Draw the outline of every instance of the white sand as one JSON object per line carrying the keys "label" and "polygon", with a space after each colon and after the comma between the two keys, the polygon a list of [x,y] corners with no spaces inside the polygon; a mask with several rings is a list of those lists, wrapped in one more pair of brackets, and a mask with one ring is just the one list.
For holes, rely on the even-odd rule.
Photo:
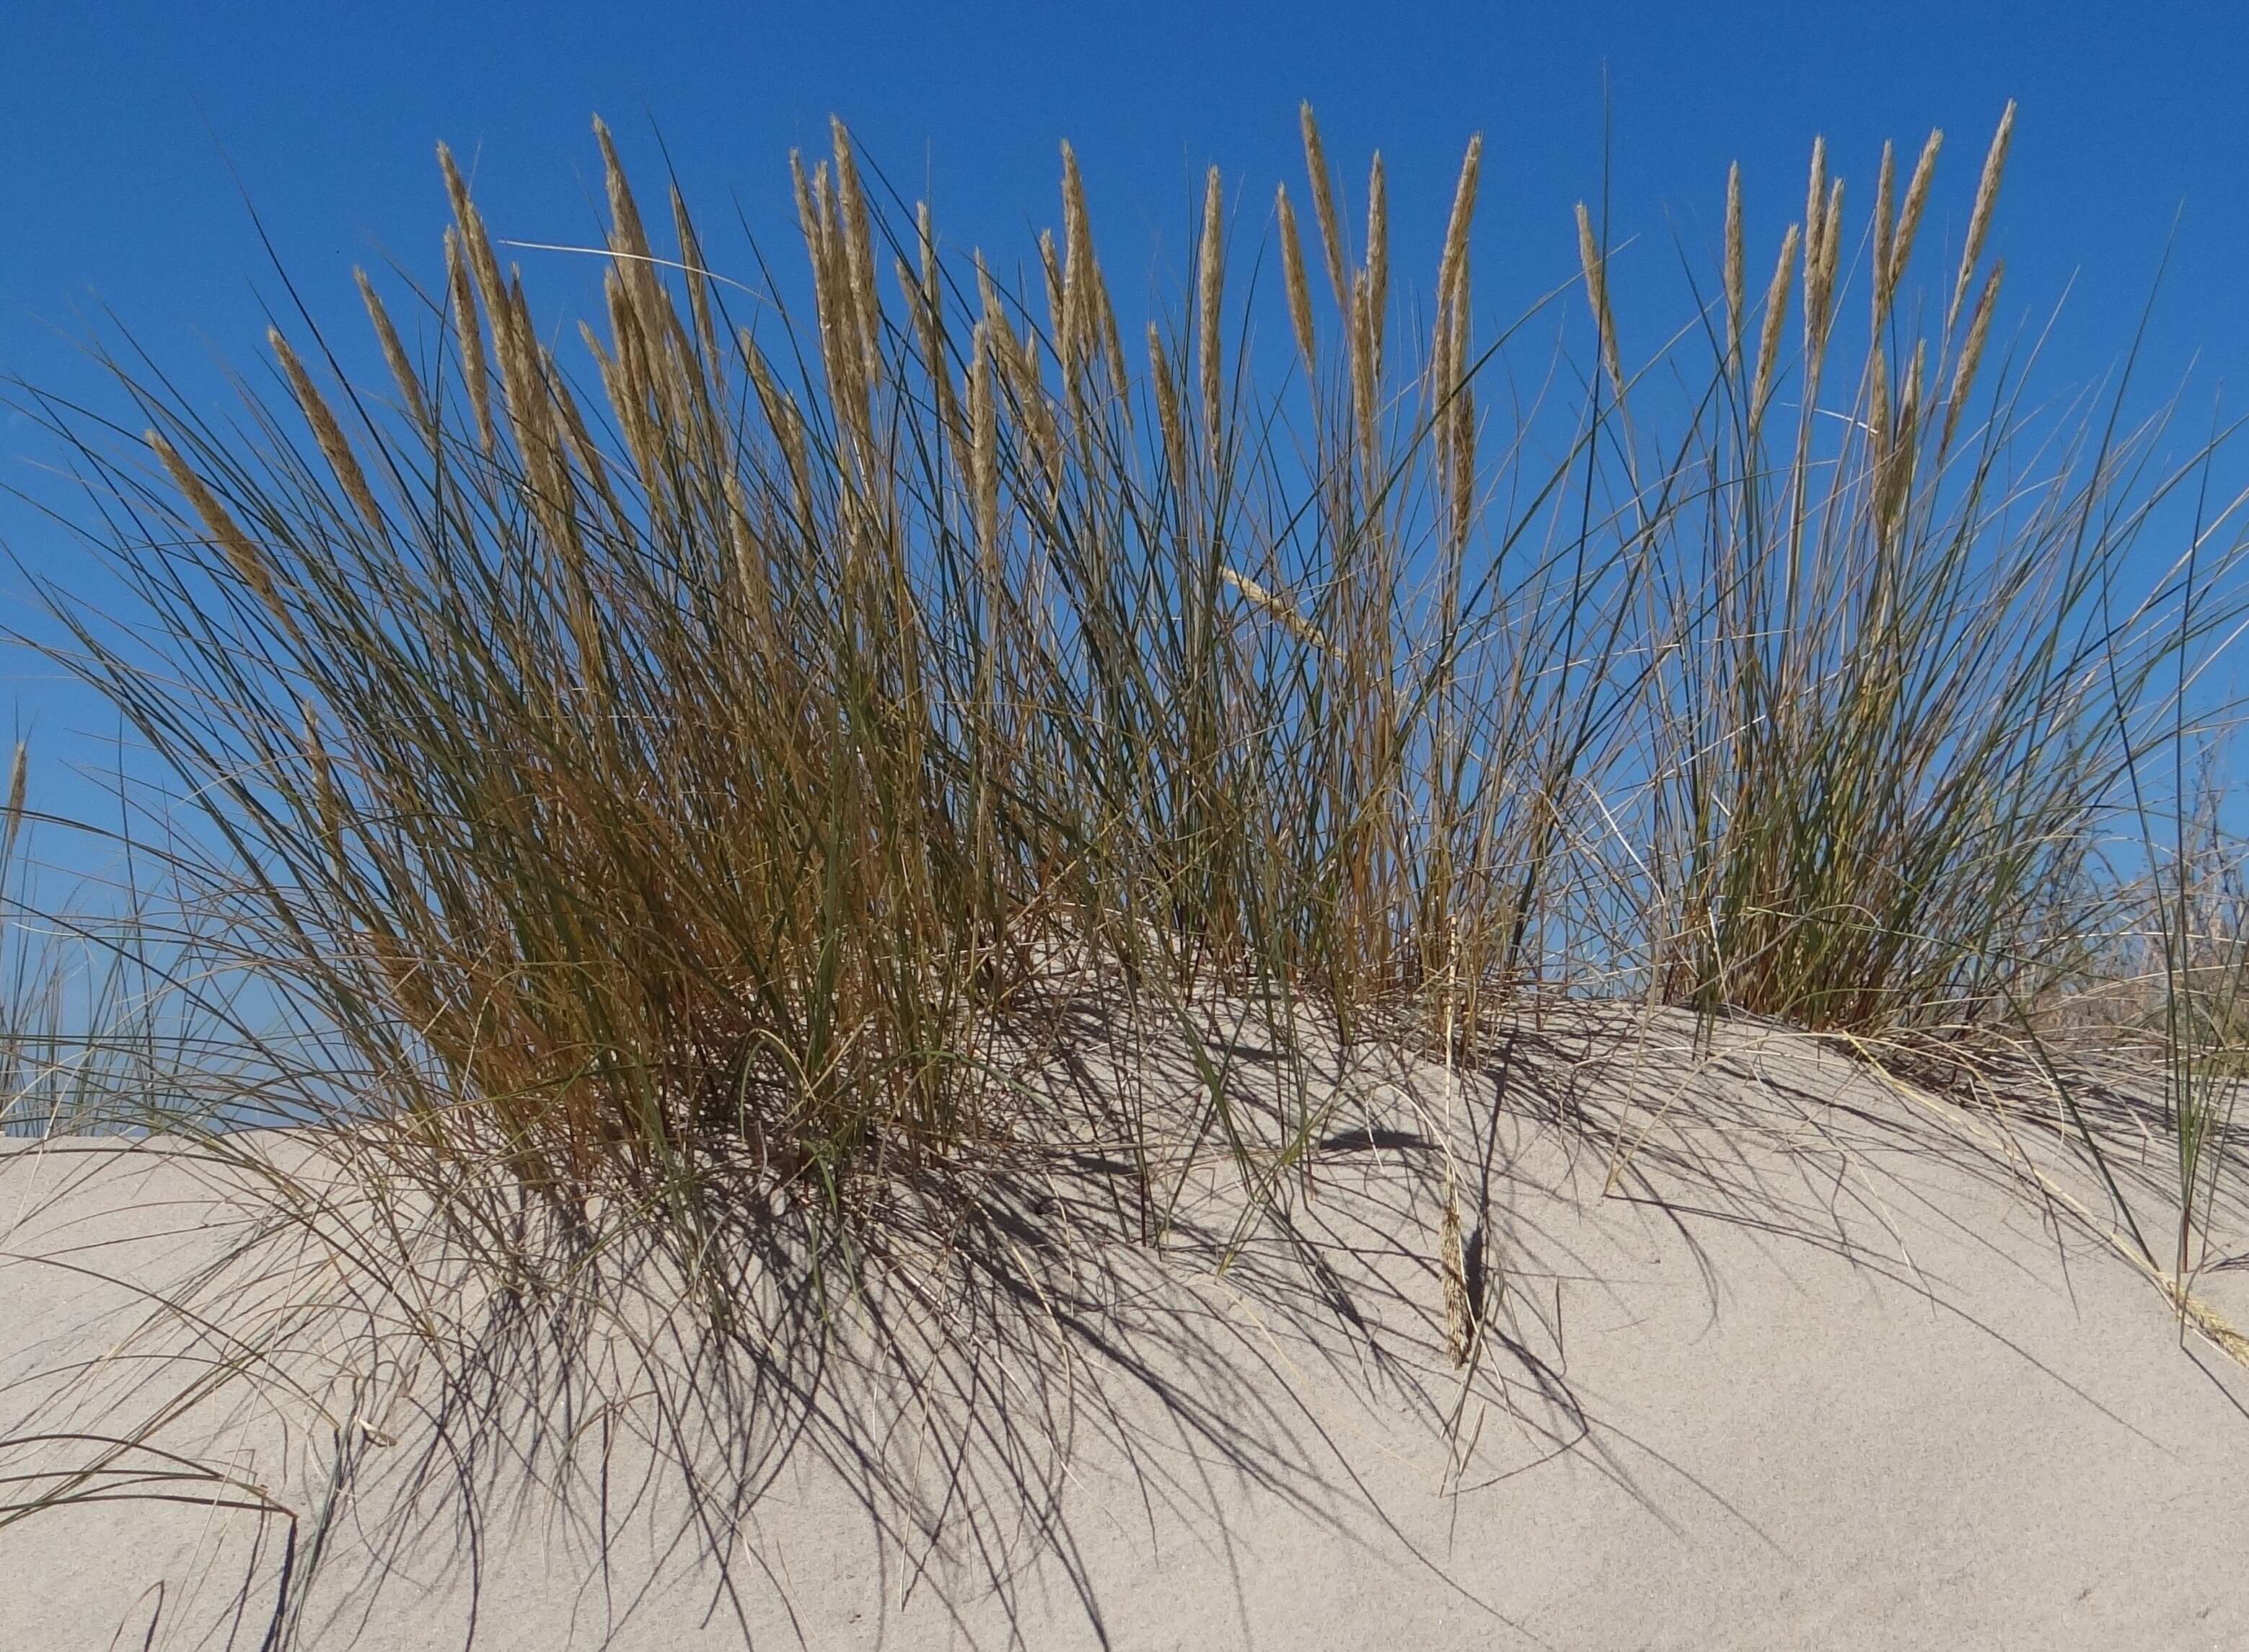
{"label": "white sand", "polygon": [[[425,1497],[426,1525],[398,1539],[395,1474],[431,1442],[409,1401],[390,1408],[313,1567],[299,1552],[294,1645],[322,1649],[681,1647],[761,1645],[1189,1648],[2249,1647],[2249,1372],[2180,1326],[2155,1286],[2102,1236],[2109,1212],[2096,1179],[2025,1120],[2019,1160],[1988,1120],[1910,1096],[1840,1057],[1735,1029],[1714,1067],[1660,1048],[1604,1066],[1599,1038],[1517,1055],[1505,1085],[1480,1077],[1459,1105],[1469,1226],[1477,1224],[1482,1136],[1491,1157],[1486,1250],[1501,1272],[1476,1378],[1465,1389],[1445,1353],[1432,1155],[1387,1147],[1326,1153],[1308,1219],[1364,1321],[1356,1328],[1260,1292],[1259,1277],[1288,1278],[1276,1240],[1257,1241],[1228,1279],[1118,1261],[1100,1332],[1149,1367],[1145,1382],[1097,1355],[1077,1368],[1066,1475],[1034,1416],[1032,1371],[986,1372],[1025,1483],[1062,1486],[1044,1540],[1028,1536],[985,1483],[939,1524],[953,1552],[877,1541],[849,1477],[800,1449],[732,1536],[733,1603],[691,1543],[667,1555],[685,1505],[669,1479],[636,1505],[637,1447],[610,1439],[607,1538],[598,1468],[558,1493],[524,1490],[503,1463],[478,1482],[476,1579],[457,1500]],[[0,1167],[0,1432],[126,1426],[133,1401],[178,1387],[179,1366],[87,1369],[164,1286],[239,1233],[239,1196],[176,1153],[111,1153],[60,1142]],[[286,1521],[209,1506],[210,1481],[178,1480],[179,1503],[93,1503],[0,1528],[0,1649],[260,1647],[272,1615]],[[229,1460],[313,1525],[336,1449],[310,1398],[223,1393],[166,1437]],[[2249,1322],[2249,1268],[2205,1273],[2197,1293]],[[941,1489],[947,1466],[932,1441],[916,1471]],[[1640,1150],[1604,1197],[1619,1134]],[[2148,1178],[2161,1174],[2161,1139],[2130,1148]],[[2165,1220],[2155,1193],[2136,1187],[2142,1222]],[[2092,1223],[2054,1217],[2053,1197],[2082,1203]],[[603,1419],[581,1413],[583,1463]]]}

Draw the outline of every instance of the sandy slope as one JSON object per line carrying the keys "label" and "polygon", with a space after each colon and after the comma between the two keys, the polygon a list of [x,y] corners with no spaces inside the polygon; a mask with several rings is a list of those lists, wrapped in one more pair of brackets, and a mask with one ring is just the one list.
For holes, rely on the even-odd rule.
{"label": "sandy slope", "polygon": [[[1465,1378],[1446,1355],[1434,1153],[1408,1146],[1331,1147],[1306,1221],[1347,1315],[1290,1295],[1282,1241],[1256,1240],[1224,1278],[1192,1262],[1106,1261],[1078,1328],[1098,1349],[1061,1378],[996,1344],[980,1369],[987,1442],[956,1465],[935,1435],[900,1450],[936,1509],[957,1470],[966,1488],[923,1538],[908,1520],[878,1543],[833,1442],[881,1436],[884,1394],[867,1388],[825,1440],[790,1453],[748,1512],[723,1516],[732,1584],[677,1534],[685,1504],[669,1479],[636,1498],[648,1453],[597,1408],[577,1415],[579,1477],[531,1492],[487,1437],[465,1501],[421,1486],[421,1526],[401,1527],[398,1501],[440,1425],[404,1404],[360,1427],[314,1373],[379,1356],[309,1328],[259,1386],[224,1385],[166,1437],[299,1513],[290,1631],[300,1647],[540,1649],[757,1644],[1174,1648],[2249,1647],[2249,1372],[2179,1328],[2155,1287],[2108,1241],[2100,1184],[2031,1119],[1960,1114],[1796,1040],[1731,1029],[1705,1059],[1662,1022],[1651,1045],[1583,1029],[1523,1036],[1454,1105],[1466,1223],[1486,1259],[1482,1346]],[[191,1366],[98,1366],[161,1289],[242,1236],[241,1194],[175,1149],[126,1154],[58,1142],[0,1168],[0,1429],[120,1428]],[[205,1477],[142,1484],[185,1500],[90,1503],[0,1529],[0,1648],[261,1646],[271,1628],[289,1522],[210,1503],[244,1496]],[[1446,1091],[1425,1072],[1418,1116],[1383,1088],[1352,1104],[1377,1124],[1441,1131]],[[312,1275],[267,1271],[264,1298],[235,1298],[233,1333],[251,1341]],[[2218,1270],[2197,1289],[2249,1320],[2249,1270]],[[1012,1476],[1019,1493],[1055,1492],[1043,1527],[994,1491]],[[340,1438],[355,1451],[356,1476],[329,1499]],[[216,1325],[198,1346],[221,1361],[244,1347]],[[175,1325],[145,1346],[182,1346]]]}

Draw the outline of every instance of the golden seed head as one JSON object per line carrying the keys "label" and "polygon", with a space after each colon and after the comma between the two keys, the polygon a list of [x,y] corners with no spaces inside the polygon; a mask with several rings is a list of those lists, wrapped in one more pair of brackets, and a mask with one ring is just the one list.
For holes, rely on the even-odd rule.
{"label": "golden seed head", "polygon": [[1580,202],[1575,210],[1582,274],[1596,326],[1602,361],[1618,399],[1621,400],[1626,391],[1620,352],[1606,281],[1605,257],[1598,245],[1587,206]]}
{"label": "golden seed head", "polygon": [[676,184],[669,191],[676,235],[688,293],[697,344],[708,372],[718,373],[720,364],[708,272],[705,268],[702,250],[682,193]]}
{"label": "golden seed head", "polygon": [[368,527],[378,533],[384,528],[383,517],[368,487],[365,474],[344,435],[332,409],[279,328],[268,327],[268,340],[327,465]]}
{"label": "golden seed head", "polygon": [[1221,577],[1248,601],[1292,635],[1324,652],[1335,653],[1334,645],[1320,630],[1303,616],[1294,604],[1231,566],[1221,566]]}
{"label": "golden seed head", "polygon": [[1878,523],[1885,533],[1895,533],[1899,519],[1911,496],[1913,478],[1917,458],[1921,401],[1926,354],[1926,341],[1917,341],[1889,444],[1890,457],[1888,473],[1882,479],[1877,498]]}
{"label": "golden seed head", "polygon": [[1130,377],[1121,343],[1121,335],[1107,289],[1097,265],[1094,271],[1094,291],[1097,300],[1103,346],[1111,377],[1112,392],[1119,406],[1130,413]]}
{"label": "golden seed head", "polygon": [[1827,196],[1825,135],[1816,135],[1813,144],[1808,185],[1804,239],[1807,279],[1818,260],[1825,233],[1822,216]]}
{"label": "golden seed head", "polygon": [[1312,107],[1308,101],[1300,107],[1300,124],[1317,226],[1320,231],[1324,255],[1338,308],[1347,313],[1351,307],[1350,286],[1346,272],[1348,259],[1332,189],[1332,182]]}
{"label": "golden seed head", "polygon": [[1890,434],[1889,394],[1885,352],[1878,343],[1870,353],[1867,366],[1867,439],[1870,467],[1879,475],[1886,461]]}
{"label": "golden seed head", "polygon": [[1379,151],[1373,155],[1370,167],[1366,256],[1369,333],[1373,372],[1380,375],[1387,315],[1388,256],[1386,174]]}
{"label": "golden seed head", "polygon": [[1214,165],[1207,171],[1201,237],[1198,253],[1198,359],[1205,432],[1214,451],[1220,436],[1223,408],[1224,382],[1221,354],[1221,330],[1224,270],[1223,227],[1223,190],[1220,171]]}
{"label": "golden seed head", "polygon": [[997,546],[999,465],[998,461],[996,410],[992,382],[992,328],[988,320],[978,322],[974,330],[970,362],[968,395],[971,436],[970,472],[978,545],[988,554]]}
{"label": "golden seed head", "polygon": [[2005,260],[1994,261],[1973,312],[1968,335],[1957,365],[1940,441],[1940,451],[1950,447],[1980,365],[2005,270]]}
{"label": "golden seed head", "polygon": [[1738,372],[1741,359],[1745,299],[1745,258],[1743,210],[1739,166],[1737,162],[1730,167],[1724,237],[1724,291],[1727,311],[1727,356],[1731,369]]}
{"label": "golden seed head", "polygon": [[1090,217],[1082,175],[1072,147],[1066,142],[1062,147],[1063,164],[1063,279],[1060,336],[1067,340],[1071,358],[1081,362],[1091,356],[1098,267],[1093,247]]}
{"label": "golden seed head", "polygon": [[1890,239],[1893,231],[1892,220],[1895,155],[1893,144],[1885,141],[1878,173],[1877,193],[1872,228],[1873,324],[1879,328],[1888,311],[1890,299]]}
{"label": "golden seed head", "polygon": [[1458,1200],[1448,1187],[1442,1208],[1441,1235],[1441,1266],[1447,1306],[1448,1352],[1455,1366],[1467,1366],[1474,1353],[1475,1327],[1468,1288]]}
{"label": "golden seed head", "polygon": [[1284,184],[1276,190],[1276,210],[1282,248],[1287,300],[1296,339],[1307,372],[1316,365],[1316,333],[1309,292],[1309,285],[1296,222]]}
{"label": "golden seed head", "polygon": [[483,450],[488,456],[497,451],[497,437],[491,416],[489,386],[482,333],[475,290],[456,230],[448,227],[444,241],[453,321],[473,415]]}
{"label": "golden seed head", "polygon": [[1379,470],[1381,442],[1379,372],[1376,364],[1379,354],[1370,296],[1371,280],[1364,271],[1354,280],[1348,314],[1351,329],[1350,369],[1353,414],[1361,444],[1361,458],[1371,477]]}
{"label": "golden seed head", "polygon": [[1840,219],[1843,197],[1842,180],[1833,180],[1819,217],[1823,237],[1815,253],[1807,242],[1804,306],[1805,348],[1808,370],[1816,377],[1825,350],[1833,316],[1833,299],[1840,240]]}
{"label": "golden seed head", "polygon": [[789,158],[794,198],[798,216],[801,233],[808,244],[816,244],[821,237],[822,227],[815,213],[810,185],[800,150],[791,149]]}
{"label": "golden seed head", "polygon": [[1781,335],[1785,323],[1796,251],[1799,237],[1799,228],[1792,224],[1786,231],[1766,293],[1757,359],[1749,406],[1749,419],[1752,432],[1761,418],[1777,369]]}
{"label": "golden seed head", "polygon": [[354,269],[354,277],[371,323],[375,328],[388,368],[407,410],[427,432],[428,410],[420,382],[385,306],[364,269]]}
{"label": "golden seed head", "polygon": [[4,816],[4,828],[0,828],[0,868],[3,868],[12,858],[24,816],[28,788],[28,743],[19,740],[16,744],[11,762]]}
{"label": "golden seed head", "polygon": [[593,125],[603,164],[605,189],[612,223],[612,249],[630,255],[630,261],[644,270],[651,250],[629,183],[610,133],[605,123],[597,117]]}
{"label": "golden seed head", "polygon": [[1933,129],[1925,143],[1909,181],[1890,250],[1889,285],[1893,294],[1899,286],[1907,266],[1933,179],[1935,167],[1943,141],[1942,131]]}
{"label": "golden seed head", "polygon": [[1975,269],[1978,264],[2001,183],[2016,112],[2016,104],[2011,100],[2006,105],[1991,145],[1980,178],[1946,324],[1949,330],[1955,323]]}
{"label": "golden seed head", "polygon": [[831,134],[836,166],[836,221],[841,227],[848,292],[853,319],[853,338],[861,354],[861,372],[869,384],[878,382],[883,375],[881,310],[876,284],[870,218],[849,132],[838,118],[831,116]]}
{"label": "golden seed head", "polygon": [[1051,230],[1042,230],[1037,241],[1049,316],[1049,339],[1067,376],[1072,363],[1070,350],[1075,341],[1069,337],[1066,323],[1065,276]]}
{"label": "golden seed head", "polygon": [[1823,310],[1830,310],[1839,268],[1845,182],[1839,176],[1831,182],[1828,205],[1822,216],[1826,238],[1822,250]]}
{"label": "golden seed head", "polygon": [[295,622],[284,605],[268,560],[253,544],[204,481],[161,433],[150,429],[145,437],[158,456],[174,484],[202,522],[210,540],[218,546],[238,578],[248,586],[281,624],[293,635],[296,630]]}
{"label": "golden seed head", "polygon": [[1438,289],[1441,297],[1452,288],[1456,270],[1465,265],[1479,179],[1482,138],[1477,133],[1469,141],[1456,185],[1440,263]]}
{"label": "golden seed head", "polygon": [[487,310],[498,311],[504,289],[492,244],[449,147],[440,142],[437,148],[441,171],[470,266]]}
{"label": "golden seed head", "polygon": [[1184,489],[1187,475],[1187,450],[1178,390],[1157,324],[1152,320],[1147,324],[1147,343],[1151,376],[1158,404],[1159,423],[1173,488]]}

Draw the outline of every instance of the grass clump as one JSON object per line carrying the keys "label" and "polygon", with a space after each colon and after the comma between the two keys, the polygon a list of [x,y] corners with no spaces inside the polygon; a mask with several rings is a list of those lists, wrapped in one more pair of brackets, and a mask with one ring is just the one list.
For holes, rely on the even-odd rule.
{"label": "grass clump", "polygon": [[[1023,1077],[1063,1001],[1098,997],[1200,1041],[1213,1001],[1471,1050],[1492,1009],[1531,986],[1634,991],[1864,1036],[1991,1025],[2054,997],[2115,910],[2093,862],[2136,752],[2179,719],[2160,670],[2200,657],[2238,609],[2231,513],[2196,525],[2197,599],[2119,602],[2143,529],[2191,467],[2149,478],[2153,435],[2089,422],[2039,437],[1995,327],[2001,269],[1983,260],[2013,118],[1993,140],[1942,305],[1924,317],[1909,282],[1940,144],[1933,135],[1901,190],[1885,149],[1866,254],[1867,345],[1846,374],[1835,358],[1853,278],[1842,184],[1816,150],[1805,206],[1756,300],[1736,175],[1701,389],[1675,395],[1690,345],[1628,370],[1593,219],[1578,214],[1592,361],[1577,405],[1495,430],[1488,391],[1514,333],[1476,339],[1469,266],[1481,143],[1461,170],[1421,328],[1400,341],[1379,156],[1355,245],[1309,108],[1310,252],[1285,188],[1272,218],[1293,365],[1255,348],[1219,174],[1206,181],[1182,306],[1128,348],[1074,155],[1025,291],[942,249],[929,207],[890,203],[838,124],[831,157],[793,174],[810,299],[801,323],[771,293],[743,325],[677,189],[659,250],[605,128],[609,258],[581,369],[567,368],[442,148],[454,221],[417,328],[359,278],[389,383],[352,384],[323,334],[271,334],[279,393],[251,395],[251,430],[222,430],[126,367],[159,473],[87,444],[124,572],[151,623],[125,636],[59,597],[86,672],[204,805],[220,850],[202,867],[251,966],[320,1029],[360,1112],[404,1119],[567,1208],[608,1187],[674,1203],[745,1168],[826,1205],[1038,1129]],[[1217,1063],[1192,1131],[1272,1187],[1317,1124],[1236,1117]],[[1120,1124],[1152,1208],[1174,1147]]]}
{"label": "grass clump", "polygon": [[[1737,1008],[1811,1028],[1861,1034],[2000,1031],[2080,978],[2087,940],[2115,930],[2118,891],[2091,864],[2112,839],[2134,761],[2175,710],[2167,669],[2201,656],[2237,609],[2238,547],[2224,521],[2195,524],[2220,571],[2208,609],[2181,609],[2180,562],[2128,601],[2127,571],[2160,563],[2146,527],[2197,469],[2150,473],[2155,426],[2120,434],[2114,414],[2035,447],[2024,441],[2026,368],[1992,338],[2003,265],[1981,259],[2012,131],[2012,105],[1988,152],[1949,297],[1931,321],[1907,310],[1902,298],[1939,142],[1933,135],[1897,202],[1890,151],[1882,155],[1864,273],[1867,347],[1840,375],[1831,359],[1844,323],[1843,188],[1814,157],[1805,231],[1785,236],[1755,338],[1744,305],[1739,195],[1728,210],[1724,317],[1709,391],[1664,482],[1677,513],[1654,527],[1680,545],[1653,558],[1667,626],[1650,694],[1651,882],[1669,926],[1651,934],[1661,990],[1675,1002]],[[1771,364],[1790,313],[1801,319],[1796,408],[1778,406]],[[1996,375],[1990,415],[1974,416],[1982,375]]]}
{"label": "grass clump", "polygon": [[[611,217],[604,327],[582,328],[597,397],[556,361],[448,157],[455,223],[420,364],[371,283],[361,287],[393,382],[381,394],[315,377],[327,347],[271,337],[284,396],[254,402],[258,438],[237,441],[135,381],[164,479],[107,469],[118,496],[149,520],[124,567],[153,615],[161,677],[80,615],[79,661],[210,807],[244,952],[330,1029],[374,1107],[472,1139],[531,1187],[572,1201],[609,1180],[680,1191],[723,1163],[839,1201],[855,1180],[931,1167],[1006,1134],[1007,1044],[1057,995],[1118,995],[1167,1028],[1214,992],[1276,1013],[1394,1022],[1442,984],[1465,1004],[1526,973],[1569,763],[1559,738],[1589,684],[1554,638],[1512,623],[1526,607],[1591,618],[1601,582],[1471,554],[1482,499],[1466,281],[1477,151],[1462,175],[1425,361],[1400,365],[1378,159],[1365,248],[1347,250],[1310,114],[1306,145],[1341,341],[1322,341],[1293,224],[1283,239],[1307,433],[1288,451],[1231,347],[1224,188],[1208,179],[1187,313],[1128,354],[1067,152],[1063,240],[1040,243],[1043,309],[1003,286],[982,258],[947,265],[925,207],[902,229],[882,217],[840,126],[832,159],[795,172],[812,320],[738,326],[676,194],[673,246],[658,254],[604,132]],[[1255,1157],[1214,1081],[1207,1128]],[[1257,1150],[1288,1156],[1303,1120]]]}
{"label": "grass clump", "polygon": [[[2163,421],[2032,414],[1985,252],[2012,116],[1990,147],[1957,263],[1926,302],[1909,281],[1935,183],[1935,136],[1902,187],[1886,148],[1860,251],[1823,151],[1759,297],[1735,176],[1716,294],[1653,361],[1629,357],[1593,213],[1578,210],[1575,307],[1479,329],[1469,268],[1482,147],[1469,144],[1426,295],[1406,301],[1376,157],[1356,238],[1307,109],[1308,231],[1285,188],[1269,221],[1279,306],[1248,289],[1238,205],[1207,176],[1176,307],[1127,320],[1111,293],[1076,157],[1063,150],[1061,218],[1020,278],[945,247],[928,207],[893,200],[838,124],[829,157],[793,166],[805,301],[763,258],[746,313],[675,189],[660,242],[602,127],[609,223],[599,312],[561,347],[442,149],[452,213],[440,279],[392,297],[358,278],[387,382],[361,383],[309,315],[270,334],[276,375],[236,428],[203,418],[145,364],[115,363],[147,441],[127,450],[72,410],[41,405],[82,458],[134,612],[120,624],[56,589],[72,665],[107,693],[203,817],[168,862],[196,917],[198,971],[245,977],[266,1116],[315,1125],[358,1189],[346,1198],[269,1172],[284,1222],[331,1229],[399,1321],[453,1363],[462,1408],[498,1406],[499,1359],[462,1301],[559,1351],[627,1323],[691,1373],[659,1433],[732,1414],[712,1338],[757,1350],[739,1403],[815,1407],[795,1366],[867,1262],[979,1251],[980,1290],[1083,1324],[1016,1276],[1025,1245],[1164,1239],[1186,1187],[1214,1161],[1248,1198],[1215,1260],[1308,1189],[1354,1048],[1409,1045],[1442,1062],[1448,1104],[1505,1016],[1560,993],[1755,1013],[1881,1048],[2058,1025],[2099,984],[2142,886],[2102,860],[2150,753],[2188,739],[2187,687],[2241,617],[2238,512],[2198,513],[2184,556],[2126,598],[2174,499],[2217,449],[2160,469]],[[1455,1353],[1475,1343],[1482,1290],[1446,1165],[1443,1275]],[[2216,1101],[2178,1112],[2188,1201],[2225,1147]],[[1562,340],[1536,396],[1515,375],[1530,322],[1551,318]],[[406,1236],[408,1210],[444,1235],[442,1265]],[[918,1332],[891,1344],[898,1370],[932,1357]]]}

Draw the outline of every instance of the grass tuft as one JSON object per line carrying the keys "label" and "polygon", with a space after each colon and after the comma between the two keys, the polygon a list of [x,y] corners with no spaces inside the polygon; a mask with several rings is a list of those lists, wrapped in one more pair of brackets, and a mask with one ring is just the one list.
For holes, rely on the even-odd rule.
{"label": "grass tuft", "polygon": [[[221,425],[129,358],[111,362],[136,418],[113,427],[34,398],[79,462],[126,609],[47,588],[79,672],[177,784],[163,861],[196,937],[170,982],[242,1036],[269,1119],[311,1126],[352,1193],[266,1167],[279,1222],[327,1231],[409,1336],[444,1349],[441,1303],[466,1290],[551,1357],[607,1314],[687,1339],[699,1383],[714,1340],[755,1347],[755,1395],[787,1384],[842,1297],[974,1249],[989,1302],[1038,1297],[1008,1271],[1047,1222],[1152,1245],[1214,1162],[1247,1196],[1240,1227],[1286,1224],[1347,1091],[1320,1053],[1405,1047],[1441,1059],[1448,1113],[1498,1025],[1562,994],[1767,1017],[1895,1055],[2117,1022],[2131,939],[2155,912],[2180,1153],[2182,1279],[2197,1200],[2214,1200],[2242,1034],[2239,915],[2191,910],[2222,838],[2214,810],[2166,849],[2142,781],[2193,739],[2194,684],[2244,619],[2240,503],[2176,520],[2229,430],[2178,460],[2163,414],[2130,423],[2125,400],[2039,415],[1987,251],[2013,107],[1988,149],[1957,269],[1933,296],[1911,283],[1941,141],[1931,134],[1901,195],[1885,148],[1868,235],[1854,241],[1824,142],[1758,300],[1740,173],[1729,176],[1717,296],[1648,360],[1628,352],[1605,213],[1578,206],[1575,272],[1509,325],[1476,313],[1470,271],[1482,142],[1469,142],[1424,290],[1393,260],[1386,174],[1373,158],[1358,248],[1310,107],[1301,119],[1316,255],[1277,191],[1278,293],[1255,280],[1261,241],[1214,167],[1186,210],[1193,259],[1171,304],[1120,318],[1075,154],[1063,149],[1059,220],[1014,277],[893,193],[838,122],[825,157],[791,156],[798,247],[726,277],[678,193],[646,217],[610,133],[596,123],[609,217],[599,297],[568,350],[441,148],[451,222],[425,288],[357,280],[382,375],[308,317],[268,336],[279,374]],[[1440,1276],[1454,1360],[1482,1346],[1483,1240],[1444,1163]],[[460,1346],[461,1406],[499,1355]],[[1533,323],[1561,341],[1534,375],[1520,370]],[[0,863],[26,814],[19,751]],[[2110,856],[2137,812],[2140,861]]]}

